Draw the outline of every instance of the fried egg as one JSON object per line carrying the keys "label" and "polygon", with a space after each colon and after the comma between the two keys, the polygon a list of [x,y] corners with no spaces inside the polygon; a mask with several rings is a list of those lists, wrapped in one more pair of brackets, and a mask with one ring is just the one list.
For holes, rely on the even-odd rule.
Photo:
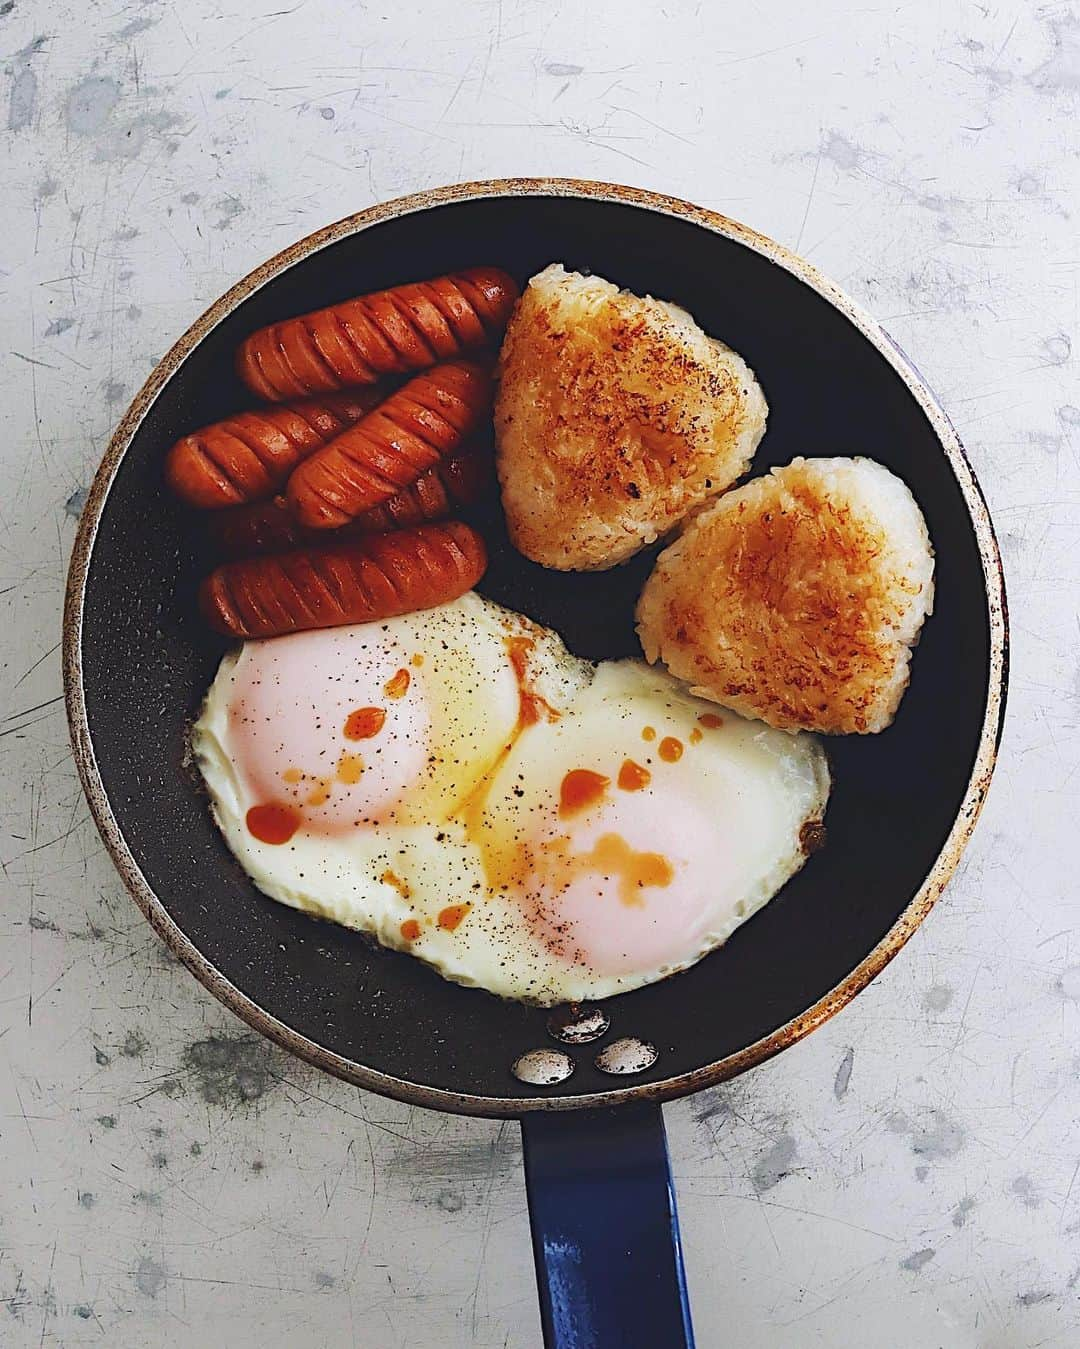
{"label": "fried egg", "polygon": [[194,730],[193,745],[225,842],[260,890],[283,903],[361,931],[427,962],[447,978],[507,997],[546,1005],[606,997],[660,979],[697,961],[765,903],[804,862],[823,814],[830,784],[825,759],[815,738],[773,730],[691,696],[666,673],[632,660],[592,664],[570,655],[556,634],[471,593],[445,606],[388,621],[247,643],[224,658]]}

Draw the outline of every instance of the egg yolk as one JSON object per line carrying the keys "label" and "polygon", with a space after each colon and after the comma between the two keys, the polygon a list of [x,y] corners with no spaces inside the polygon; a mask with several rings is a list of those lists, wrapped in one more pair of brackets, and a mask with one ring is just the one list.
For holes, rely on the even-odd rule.
{"label": "egg yolk", "polygon": [[705,939],[716,904],[731,876],[731,856],[737,856],[737,840],[725,841],[721,824],[700,801],[674,783],[665,783],[664,810],[659,812],[650,792],[636,789],[607,796],[591,811],[568,819],[553,811],[544,825],[537,821],[520,851],[526,868],[516,889],[525,919],[538,938],[560,959],[607,976],[658,969],[683,960]]}
{"label": "egg yolk", "polygon": [[419,788],[429,770],[432,733],[427,697],[421,679],[410,680],[401,663],[403,652],[365,639],[361,629],[303,633],[246,645],[234,669],[227,716],[231,756],[248,800],[279,803],[294,811],[297,827],[311,833],[334,834],[366,824],[392,823],[400,806]]}

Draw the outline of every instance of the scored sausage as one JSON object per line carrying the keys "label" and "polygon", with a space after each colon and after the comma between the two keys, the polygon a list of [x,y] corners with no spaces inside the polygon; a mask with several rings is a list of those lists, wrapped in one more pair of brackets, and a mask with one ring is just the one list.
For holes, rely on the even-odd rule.
{"label": "scored sausage", "polygon": [[490,448],[475,441],[452,453],[413,483],[382,504],[362,512],[352,523],[367,532],[380,533],[413,526],[447,517],[455,507],[474,505],[495,482],[494,463]]}
{"label": "scored sausage", "polygon": [[414,377],[384,402],[297,466],[285,488],[290,507],[300,523],[314,529],[336,528],[365,511],[388,501],[451,453],[474,432],[491,407],[492,381],[489,367],[469,360],[445,363]]}
{"label": "scored sausage", "polygon": [[385,375],[415,371],[494,342],[500,335],[519,292],[510,275],[495,267],[476,267],[427,281],[399,286],[359,297],[263,328],[248,336],[237,352],[237,371],[242,381],[258,396],[273,401],[375,382]]}
{"label": "scored sausage", "polygon": [[370,387],[238,413],[180,438],[166,454],[165,479],[175,495],[192,506],[214,510],[264,498],[280,489],[298,462],[372,410],[386,395]]}
{"label": "scored sausage", "polygon": [[209,625],[221,634],[239,638],[264,638],[297,631],[375,621],[431,607],[453,600],[473,587],[486,570],[486,551],[480,535],[463,521],[448,521],[380,535],[370,535],[362,540],[225,563],[205,578],[199,593],[200,608]]}
{"label": "scored sausage", "polygon": [[[366,511],[332,534],[334,541],[411,527],[449,517],[458,506],[474,505],[494,482],[493,460],[488,447],[474,440],[455,452],[383,504]],[[211,540],[219,557],[236,558],[285,550],[318,540],[328,542],[327,532],[310,530],[297,522],[282,495],[214,513],[208,517]]]}
{"label": "scored sausage", "polygon": [[[207,520],[209,538],[216,556],[231,559],[284,551],[302,544],[311,538],[312,533],[297,524],[284,497],[279,495],[269,499],[250,503],[212,514]],[[354,537],[350,528],[341,532],[341,536]]]}

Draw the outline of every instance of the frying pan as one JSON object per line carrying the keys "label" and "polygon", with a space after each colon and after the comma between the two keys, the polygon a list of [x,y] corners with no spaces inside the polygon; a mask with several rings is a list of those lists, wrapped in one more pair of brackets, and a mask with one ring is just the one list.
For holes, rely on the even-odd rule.
{"label": "frying pan", "polygon": [[[94,817],[123,879],[149,921],[199,981],[257,1030],[315,1065],[370,1090],[440,1110],[521,1118],[545,1340],[549,1346],[676,1346],[692,1342],[660,1103],[733,1076],[793,1043],[840,1009],[896,954],[939,895],[971,832],[991,774],[1005,701],[1007,626],[1000,562],[988,513],[956,434],[925,384],[883,331],[807,264],[745,227],[699,207],[630,188],[549,178],[475,183],[417,195],[366,210],[317,232],[256,269],[203,315],[158,365],[120,424],[93,483],[76,542],[66,596],[64,659],[68,713],[76,760]],[[163,492],[162,454],[176,437],[245,403],[230,360],[240,338],[264,323],[365,291],[478,263],[497,263],[523,280],[553,259],[679,303],[749,360],[770,400],[770,424],[753,472],[805,455],[868,453],[906,480],[925,514],[938,557],[936,607],[913,663],[912,683],[892,728],[877,736],[838,738],[828,744],[834,783],[826,820],[828,843],[767,907],[692,970],[604,1003],[612,1027],[604,1040],[569,1049],[574,1074],[556,1086],[528,1085],[510,1072],[522,1053],[553,1044],[547,1013],[446,982],[421,963],[263,898],[225,850],[187,756],[186,733],[225,647],[199,623],[191,598],[203,565],[198,536]],[[575,653],[596,659],[636,653],[631,611],[652,556],[609,572],[575,576],[545,572],[499,546],[483,592],[559,630]],[[596,1049],[623,1035],[652,1042],[656,1062],[634,1074],[612,1075],[595,1066]]]}

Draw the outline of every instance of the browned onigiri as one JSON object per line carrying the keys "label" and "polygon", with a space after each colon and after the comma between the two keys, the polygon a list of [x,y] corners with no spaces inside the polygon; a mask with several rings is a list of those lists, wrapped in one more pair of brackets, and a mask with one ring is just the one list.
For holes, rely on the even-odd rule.
{"label": "browned onigiri", "polygon": [[932,606],[934,561],[925,521],[907,485],[881,465],[863,458],[798,459],[732,491],[702,510],[673,544],[661,553],[637,604],[638,631],[648,660],[661,661],[696,693],[775,727],[833,733],[881,731],[891,723],[908,681],[911,649]]}
{"label": "browned onigiri", "polygon": [[509,324],[500,358],[500,385],[496,405],[497,465],[510,537],[522,554],[548,567],[563,570],[593,570],[613,567],[672,529],[687,513],[732,484],[745,472],[765,428],[768,405],[751,371],[739,355],[706,334],[685,310],[663,301],[635,296],[598,277],[578,275],[554,263],[531,279]]}

